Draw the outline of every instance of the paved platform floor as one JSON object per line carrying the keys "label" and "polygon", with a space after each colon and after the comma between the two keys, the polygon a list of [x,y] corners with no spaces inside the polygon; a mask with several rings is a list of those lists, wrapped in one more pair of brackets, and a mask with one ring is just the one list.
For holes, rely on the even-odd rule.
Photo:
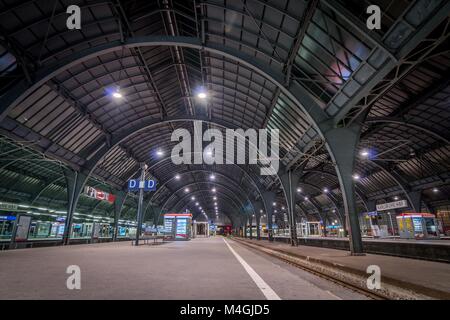
{"label": "paved platform floor", "polygon": [[424,287],[439,290],[450,293],[450,264],[442,262],[435,262],[383,255],[371,254],[367,254],[364,256],[350,256],[348,251],[335,249],[309,246],[301,246],[293,247],[288,244],[280,242],[270,242],[266,240],[252,240],[246,239],[245,241],[275,249],[286,251],[298,255],[311,257],[331,263],[334,263],[347,268],[365,272],[369,265],[378,265],[381,269],[382,277],[387,277]]}
{"label": "paved platform floor", "polygon": [[[240,258],[235,256],[221,236],[207,239],[196,239],[186,242],[175,242],[157,246],[144,246],[134,247],[128,242],[27,249],[0,252],[0,299],[186,299],[190,300],[217,299],[235,300],[246,299],[266,299],[263,290],[271,289],[280,299],[366,299],[366,297],[333,283],[291,266],[283,262],[247,248],[231,240],[226,240]],[[81,270],[81,290],[67,290],[66,281],[69,276],[66,272],[68,265],[78,265]],[[257,275],[257,281],[250,274],[239,260],[243,260]]]}

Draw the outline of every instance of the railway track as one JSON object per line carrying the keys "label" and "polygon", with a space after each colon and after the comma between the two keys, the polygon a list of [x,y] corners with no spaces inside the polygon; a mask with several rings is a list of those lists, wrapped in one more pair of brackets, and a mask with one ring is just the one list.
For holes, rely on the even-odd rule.
{"label": "railway track", "polygon": [[254,250],[261,252],[267,255],[278,259],[290,265],[310,273],[339,285],[353,291],[363,295],[373,300],[391,300],[391,298],[385,295],[372,290],[366,289],[350,282],[342,279],[337,278],[325,273],[294,261],[294,256],[290,259],[283,256],[289,256],[287,254],[273,250],[263,246],[257,246],[241,240],[235,238],[231,238],[236,242]]}

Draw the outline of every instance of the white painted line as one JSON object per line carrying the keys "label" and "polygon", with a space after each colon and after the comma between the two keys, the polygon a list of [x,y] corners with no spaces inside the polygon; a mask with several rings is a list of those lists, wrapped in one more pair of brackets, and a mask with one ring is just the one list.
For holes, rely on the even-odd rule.
{"label": "white painted line", "polygon": [[281,300],[281,299],[272,289],[255,271],[229,244],[224,237],[223,239],[225,243],[236,258],[241,264],[264,295],[265,296],[267,300]]}
{"label": "white painted line", "polygon": [[326,292],[338,300],[343,300],[343,299],[329,291],[328,289]]}

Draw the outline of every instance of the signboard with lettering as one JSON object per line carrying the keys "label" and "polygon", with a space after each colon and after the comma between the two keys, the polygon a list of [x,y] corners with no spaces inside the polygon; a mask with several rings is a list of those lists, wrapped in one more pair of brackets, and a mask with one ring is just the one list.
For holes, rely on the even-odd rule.
{"label": "signboard with lettering", "polygon": [[0,202],[0,210],[18,210],[18,206],[17,204],[4,202]]}
{"label": "signboard with lettering", "polygon": [[103,201],[107,201],[110,203],[114,203],[116,198],[117,197],[107,192],[101,191],[103,190],[96,189],[92,187],[86,186],[85,189],[85,193],[88,197]]}
{"label": "signboard with lettering", "polygon": [[131,191],[139,191],[139,189],[144,189],[144,191],[156,191],[156,182],[153,180],[141,181],[137,179],[133,179],[128,181],[128,190]]}
{"label": "signboard with lettering", "polygon": [[408,204],[406,200],[402,200],[398,201],[381,204],[376,205],[377,212],[378,211],[383,211],[395,209],[400,208],[408,207]]}

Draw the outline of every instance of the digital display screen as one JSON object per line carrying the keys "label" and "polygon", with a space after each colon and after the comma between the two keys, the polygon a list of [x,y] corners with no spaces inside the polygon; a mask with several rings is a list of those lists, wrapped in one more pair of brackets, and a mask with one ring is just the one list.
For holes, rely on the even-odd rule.
{"label": "digital display screen", "polygon": [[187,237],[187,219],[182,218],[178,218],[176,222],[176,238],[179,239],[186,239]]}

